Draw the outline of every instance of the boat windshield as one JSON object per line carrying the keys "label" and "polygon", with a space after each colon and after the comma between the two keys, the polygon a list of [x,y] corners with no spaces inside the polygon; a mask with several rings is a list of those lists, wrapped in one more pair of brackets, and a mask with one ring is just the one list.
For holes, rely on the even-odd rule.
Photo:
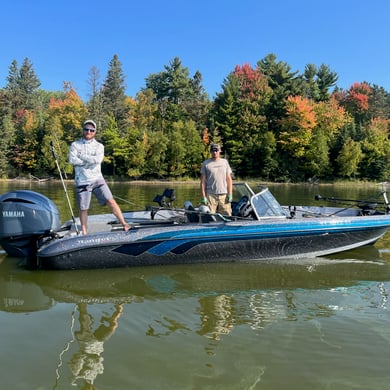
{"label": "boat windshield", "polygon": [[269,190],[268,188],[264,188],[263,190],[256,194],[251,197],[251,203],[254,209],[254,211],[258,219],[266,217],[287,217],[282,207]]}
{"label": "boat windshield", "polygon": [[256,219],[276,217],[285,218],[287,217],[286,213],[267,187],[263,186],[259,186],[259,192],[255,193],[249,185],[245,182],[235,182],[233,185],[234,199],[240,199],[245,198],[248,200],[250,200],[252,213]]}

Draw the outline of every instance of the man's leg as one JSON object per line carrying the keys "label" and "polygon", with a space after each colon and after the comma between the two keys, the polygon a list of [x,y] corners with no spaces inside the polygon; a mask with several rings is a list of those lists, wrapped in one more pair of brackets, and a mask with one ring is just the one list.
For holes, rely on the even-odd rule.
{"label": "man's leg", "polygon": [[124,230],[127,231],[130,229],[130,225],[126,222],[124,218],[121,210],[114,198],[112,198],[106,202],[110,206],[113,213],[118,219],[119,221],[122,225]]}
{"label": "man's leg", "polygon": [[214,214],[216,211],[218,204],[218,199],[216,195],[212,194],[207,194],[208,205],[210,209],[210,213]]}
{"label": "man's leg", "polygon": [[87,234],[87,226],[88,214],[88,210],[80,210],[80,216],[79,214],[80,219],[82,234],[85,235]]}
{"label": "man's leg", "polygon": [[221,213],[222,215],[226,215],[231,216],[232,213],[231,204],[230,202],[227,202],[227,195],[219,195],[219,198],[217,211]]}
{"label": "man's leg", "polygon": [[82,234],[85,235],[87,234],[88,211],[91,199],[91,193],[88,187],[88,185],[81,185],[76,188],[77,192],[77,201],[79,208],[79,215],[81,227]]}

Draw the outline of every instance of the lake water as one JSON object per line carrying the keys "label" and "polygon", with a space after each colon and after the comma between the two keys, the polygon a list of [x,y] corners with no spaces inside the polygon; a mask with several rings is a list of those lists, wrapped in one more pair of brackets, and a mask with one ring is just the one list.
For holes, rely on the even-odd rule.
{"label": "lake water", "polygon": [[[389,233],[374,246],[324,258],[244,264],[192,265],[85,271],[30,271],[20,266],[18,259],[0,255],[0,327],[1,350],[0,376],[3,389],[111,389],[294,389],[305,390],[388,389],[390,380],[390,303],[390,238]],[[276,186],[270,188],[283,204],[315,204],[314,194],[352,199],[365,199],[382,190],[374,187]],[[168,185],[115,184],[111,188],[123,210],[143,207]],[[17,188],[33,189],[49,196],[59,207],[64,220],[72,216],[61,183],[0,183],[0,193]],[[178,207],[187,198],[196,204],[200,198],[198,184],[169,185],[176,189]],[[69,183],[66,188],[75,211],[73,188]],[[94,203],[92,212],[108,212]]]}

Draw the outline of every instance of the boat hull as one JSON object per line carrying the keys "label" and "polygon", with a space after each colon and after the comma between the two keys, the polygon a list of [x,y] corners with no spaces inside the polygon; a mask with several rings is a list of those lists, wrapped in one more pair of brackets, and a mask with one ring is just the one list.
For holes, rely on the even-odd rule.
{"label": "boat hull", "polygon": [[382,237],[390,226],[390,218],[386,216],[365,218],[323,218],[276,221],[260,221],[244,223],[234,223],[201,224],[188,227],[180,226],[137,229],[127,232],[100,233],[56,240],[42,247],[37,254],[38,267],[49,269],[86,269],[178,264],[226,262],[243,262],[265,260],[322,256],[356,248],[362,246],[372,244]]}

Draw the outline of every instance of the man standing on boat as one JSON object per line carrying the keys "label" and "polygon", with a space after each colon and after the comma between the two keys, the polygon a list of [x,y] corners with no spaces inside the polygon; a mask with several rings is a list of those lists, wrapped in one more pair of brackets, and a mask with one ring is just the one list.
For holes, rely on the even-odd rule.
{"label": "man standing on boat", "polygon": [[232,214],[231,204],[233,191],[232,186],[232,170],[227,160],[220,157],[221,149],[220,144],[211,144],[210,149],[212,157],[203,162],[201,168],[201,189],[202,203],[208,205],[212,213],[218,212],[222,214],[228,215]]}
{"label": "man standing on boat", "polygon": [[92,192],[95,195],[100,205],[109,205],[113,213],[122,225],[125,231],[129,230],[130,226],[125,220],[121,211],[101,173],[101,166],[104,156],[104,146],[95,139],[97,127],[93,120],[86,120],[83,125],[83,137],[71,144],[69,155],[69,162],[75,167],[75,180],[77,196],[77,200],[80,212],[80,218],[82,234],[87,234],[87,230],[88,210],[90,206]]}

